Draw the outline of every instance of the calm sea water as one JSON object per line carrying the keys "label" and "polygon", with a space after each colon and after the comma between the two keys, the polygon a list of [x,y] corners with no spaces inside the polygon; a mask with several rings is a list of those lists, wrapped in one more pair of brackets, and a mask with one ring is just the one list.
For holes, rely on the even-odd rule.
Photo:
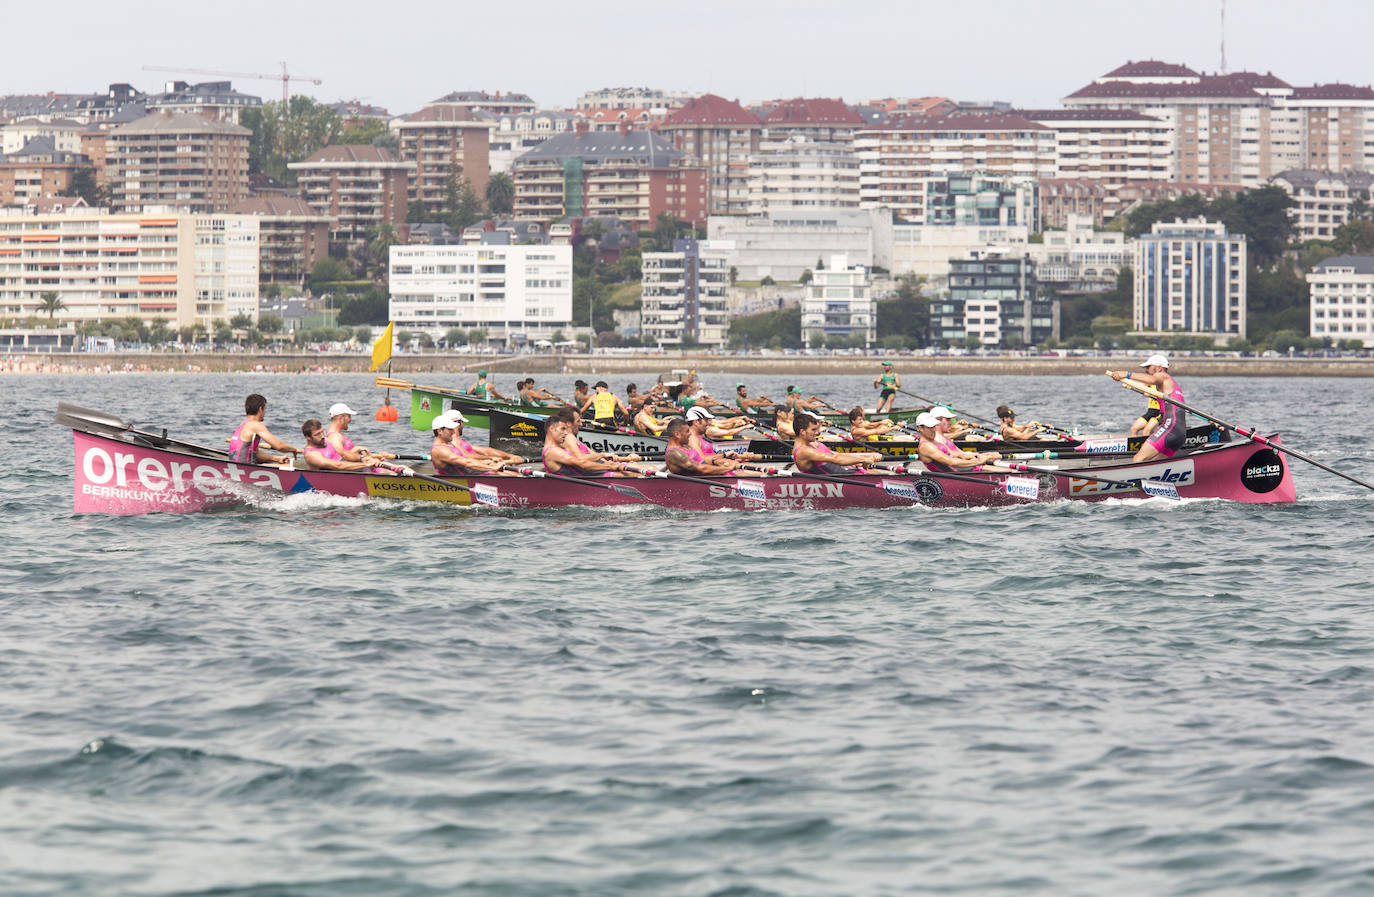
{"label": "calm sea water", "polygon": [[[312,496],[195,516],[74,517],[71,436],[50,422],[59,398],[111,411],[134,423],[214,444],[236,426],[248,391],[269,396],[269,427],[294,440],[301,420],[342,399],[360,410],[355,439],[420,451],[426,435],[370,420],[379,397],[368,376],[118,375],[0,380],[11,443],[2,481],[4,561],[0,562],[0,893],[8,895],[565,895],[1246,894],[1362,895],[1374,892],[1374,619],[1370,583],[1371,494],[1299,463],[1296,506],[1155,500],[977,510],[690,514],[650,509],[525,514]],[[1179,373],[1192,403],[1233,423],[1281,430],[1290,445],[1374,480],[1366,380],[1192,379]],[[910,389],[986,417],[1004,400],[1028,418],[1119,432],[1143,404],[1104,378],[903,378]],[[875,395],[866,378],[748,378],[776,398],[788,381],[846,403]],[[735,376],[706,376],[711,392],[729,396]],[[547,376],[543,384],[563,393],[572,378]]]}

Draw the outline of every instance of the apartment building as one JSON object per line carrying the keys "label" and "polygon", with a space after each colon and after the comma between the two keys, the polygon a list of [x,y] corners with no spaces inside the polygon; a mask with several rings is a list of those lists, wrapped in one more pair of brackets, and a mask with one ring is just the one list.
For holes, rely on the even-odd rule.
{"label": "apartment building", "polygon": [[1365,347],[1374,346],[1374,256],[1341,255],[1325,260],[1306,276],[1310,293],[1310,336],[1342,341],[1359,339]]}
{"label": "apartment building", "polygon": [[922,224],[926,209],[925,192],[926,178],[974,173],[1010,176],[1033,179],[1053,177],[1056,170],[1056,131],[1015,114],[942,118],[911,116],[896,118],[858,130],[853,141],[860,163],[860,202],[863,207],[890,208],[898,221]]}
{"label": "apartment building", "polygon": [[922,201],[922,209],[915,223],[930,226],[1014,227],[1024,225],[1032,232],[1040,231],[1039,216],[1038,182],[1034,178],[998,176],[969,173],[955,175],[921,178],[918,193]]}
{"label": "apartment building", "polygon": [[644,130],[622,132],[571,132],[554,137],[517,159],[511,172],[515,191],[514,214],[516,218],[550,221],[566,217],[615,217],[638,229],[652,228],[658,215],[664,212],[681,221],[704,222],[706,216],[706,181],[704,169],[693,157],[672,148],[665,138]]}
{"label": "apartment building", "polygon": [[491,92],[483,91],[454,91],[428,104],[466,109],[472,112],[482,112],[494,115],[510,115],[534,112],[538,108],[535,102],[528,94],[500,91]]}
{"label": "apartment building", "polygon": [[1269,182],[1285,190],[1294,202],[1288,212],[1294,226],[1294,235],[1299,240],[1330,240],[1339,228],[1349,220],[1351,204],[1357,199],[1362,200],[1368,205],[1371,199],[1371,185],[1374,181],[1374,173],[1353,171],[1341,173],[1308,169],[1294,169],[1277,174]]}
{"label": "apartment building", "polygon": [[707,94],[692,99],[657,124],[656,131],[669,140],[673,147],[700,160],[706,171],[708,214],[744,214],[749,209],[749,159],[759,151],[763,126],[759,118],[738,103],[712,94]]}
{"label": "apartment building", "polygon": [[106,137],[107,182],[111,205],[116,212],[137,212],[148,206],[172,207],[198,213],[223,212],[248,196],[248,147],[251,131],[245,127],[186,114],[152,114],[109,131]]}
{"label": "apartment building", "polygon": [[1061,100],[1064,106],[1079,110],[1131,110],[1167,123],[1170,147],[1168,180],[1257,187],[1279,172],[1296,168],[1374,170],[1374,88],[1334,83],[1297,88],[1270,73],[1238,72],[1221,75],[1202,74],[1182,65],[1149,60],[1124,64]]}
{"label": "apartment building", "polygon": [[866,126],[868,122],[840,99],[824,98],[796,98],[764,104],[758,110],[762,125],[759,152],[771,152],[784,150],[788,141],[795,136],[823,143],[836,143],[847,147],[852,145],[856,131]]}
{"label": "apartment building", "polygon": [[1168,180],[1170,175],[1170,130],[1167,122],[1134,110],[1124,109],[1060,109],[1056,110],[1018,110],[1017,114],[1054,131],[1056,140],[1055,179],[1101,183],[1105,193],[1103,213],[1108,220],[1120,213],[1121,205],[1117,198],[1128,185],[1156,183]]}
{"label": "apartment building", "polygon": [[37,315],[43,292],[55,291],[66,307],[55,316],[68,322],[130,316],[169,319],[178,327],[200,324],[208,327],[242,313],[256,319],[258,304],[259,221],[255,216],[187,213],[153,208],[144,213],[117,213],[78,205],[53,214],[15,207],[0,211],[0,315]]}
{"label": "apartment building", "polygon": [[253,216],[259,220],[259,283],[264,288],[272,285],[302,288],[315,263],[329,256],[330,235],[334,220],[330,215],[323,214],[298,197],[260,196],[241,201],[231,209],[231,214]]}
{"label": "apartment building", "polygon": [[51,121],[45,121],[33,118],[25,118],[0,127],[0,152],[7,155],[18,152],[32,140],[42,138],[51,141],[54,151],[77,153],[81,151],[80,135],[87,125],[68,119],[58,119]]}
{"label": "apartment building", "polygon": [[1134,326],[1137,331],[1180,331],[1211,335],[1216,339],[1246,336],[1246,236],[1228,234],[1223,223],[1198,218],[1155,223],[1150,234],[1142,234],[1136,242],[1133,261],[1134,277]]}
{"label": "apartment building", "polygon": [[948,344],[974,338],[983,346],[1023,346],[1038,345],[1051,338],[1058,338],[1058,302],[1041,294],[1036,274],[1036,263],[1028,257],[994,252],[976,252],[965,258],[949,260],[949,295],[931,302],[930,337],[933,342]]}
{"label": "apartment building", "polygon": [[1091,216],[1070,214],[1064,229],[1043,231],[1041,243],[1026,244],[1024,254],[1035,262],[1037,280],[1041,285],[1052,286],[1066,293],[1098,292],[1113,289],[1120,273],[1131,265],[1134,250],[1121,231],[1102,231],[1095,229]]}
{"label": "apartment building", "polygon": [[480,243],[455,245],[397,245],[390,248],[390,290],[389,315],[397,328],[424,332],[437,339],[450,328],[485,329],[489,342],[512,344],[551,338],[556,332],[572,335],[572,245],[504,245]]}
{"label": "apartment building", "polygon": [[620,87],[618,88],[605,88],[586,92],[579,97],[574,108],[578,110],[605,110],[638,109],[671,110],[681,108],[693,100],[689,94],[645,87]]}
{"label": "apartment building", "polygon": [[33,138],[18,151],[0,156],[0,206],[21,203],[42,197],[55,197],[67,190],[76,171],[90,165],[89,159],[77,153],[55,150],[52,138]]}
{"label": "apartment building", "polygon": [[859,208],[859,163],[849,147],[841,144],[818,142],[802,136],[793,136],[774,152],[752,154],[748,159],[748,213],[752,215],[793,210],[854,209]]}
{"label": "apartment building", "polygon": [[459,101],[447,102],[439,100],[391,125],[398,135],[400,159],[415,166],[409,189],[409,201],[421,203],[430,209],[444,208],[448,201],[451,185],[460,177],[468,179],[479,198],[484,196],[490,173],[490,134],[496,124]]}
{"label": "apartment building", "polygon": [[758,281],[767,276],[778,282],[796,282],[806,270],[815,270],[817,260],[837,253],[846,255],[854,263],[870,268],[876,265],[890,266],[892,234],[891,216],[883,209],[829,209],[773,211],[751,216],[710,216],[707,226],[708,239],[713,245],[731,243],[730,265],[736,269],[738,281]]}
{"label": "apartment building", "polygon": [[303,161],[290,163],[288,167],[298,173],[298,185],[302,199],[319,213],[327,215],[334,221],[330,240],[342,246],[356,246],[370,239],[370,231],[386,222],[400,229],[406,222],[410,178],[417,164],[398,160],[388,149],[369,145],[332,145],[321,148]]}
{"label": "apartment building", "polygon": [[482,113],[496,125],[489,138],[489,168],[491,173],[509,173],[515,159],[554,136],[572,130],[574,123],[574,114],[558,110],[540,110],[540,111],[494,116]]}
{"label": "apartment building", "polygon": [[231,82],[227,81],[204,82],[192,84],[177,80],[165,82],[163,93],[140,96],[139,101],[151,113],[190,114],[217,121],[238,124],[242,110],[263,106],[261,97],[242,93],[233,89]]}
{"label": "apartment building", "polygon": [[673,251],[645,253],[642,258],[643,292],[641,322],[641,332],[661,346],[682,346],[684,342],[709,347],[723,346],[727,342],[729,326],[726,294],[729,284],[730,255],[734,248],[730,243],[686,239],[675,241]]}
{"label": "apartment building", "polygon": [[806,293],[801,303],[800,325],[802,342],[807,345],[825,342],[859,343],[866,348],[872,347],[876,337],[876,306],[872,293],[870,272],[866,266],[851,264],[846,255],[831,255],[828,265],[813,272],[813,279],[806,287]]}

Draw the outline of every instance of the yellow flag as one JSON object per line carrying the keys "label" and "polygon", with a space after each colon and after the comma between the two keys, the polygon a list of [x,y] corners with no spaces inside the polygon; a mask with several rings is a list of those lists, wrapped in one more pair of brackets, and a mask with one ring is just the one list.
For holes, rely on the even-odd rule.
{"label": "yellow flag", "polygon": [[372,363],[370,371],[375,371],[382,364],[390,359],[392,354],[392,347],[394,322],[389,322],[387,327],[381,336],[374,344],[372,351]]}

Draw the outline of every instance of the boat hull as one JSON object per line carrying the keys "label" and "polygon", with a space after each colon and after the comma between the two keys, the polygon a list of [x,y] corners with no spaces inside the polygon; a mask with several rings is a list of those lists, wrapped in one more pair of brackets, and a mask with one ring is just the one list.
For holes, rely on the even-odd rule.
{"label": "boat hull", "polygon": [[[918,503],[880,487],[885,483],[915,491],[924,507],[997,506],[1064,499],[1093,501],[1145,496],[1138,484],[1127,480],[1138,477],[1174,485],[1183,498],[1222,498],[1245,502],[1291,502],[1296,498],[1287,461],[1279,452],[1255,444],[1236,442],[1149,464],[1096,464],[1029,475],[1038,481],[1034,498],[1010,494],[1005,476],[987,474],[955,478],[926,474],[883,474],[837,482],[791,477],[738,480],[724,476],[700,483],[661,478],[602,478],[599,482],[633,486],[640,495],[629,495],[574,480],[545,477],[474,477],[442,479],[461,486],[495,488],[499,507],[517,509],[555,508],[569,506],[658,505],[687,510],[819,510],[908,506]],[[421,478],[384,476],[363,472],[287,470],[257,464],[238,464],[197,452],[158,447],[113,436],[74,430],[74,510],[78,513],[127,514],[193,512],[310,492],[345,497],[382,497],[473,506],[471,493]],[[739,483],[762,490],[762,494],[741,494]]]}

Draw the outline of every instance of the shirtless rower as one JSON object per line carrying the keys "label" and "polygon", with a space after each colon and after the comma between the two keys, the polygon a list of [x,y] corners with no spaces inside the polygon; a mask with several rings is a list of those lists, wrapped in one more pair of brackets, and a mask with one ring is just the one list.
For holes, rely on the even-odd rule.
{"label": "shirtless rower", "polygon": [[536,388],[534,377],[527,377],[524,382],[524,387],[521,393],[521,402],[526,405],[537,407],[545,406],[549,402],[558,401],[557,397],[543,388]]}
{"label": "shirtless rower", "polygon": [[265,463],[290,464],[292,459],[286,455],[275,455],[261,449],[263,444],[277,451],[297,455],[302,451],[273,436],[263,423],[266,411],[266,398],[256,393],[245,398],[245,412],[247,416],[230,437],[228,451],[229,460],[238,463],[261,464]]}
{"label": "shirtless rower", "polygon": [[322,423],[317,419],[309,419],[302,424],[302,433],[306,441],[303,458],[308,468],[314,470],[354,471],[367,470],[384,475],[413,475],[413,471],[401,465],[389,465],[381,458],[370,454],[364,449],[357,460],[345,459],[329,441]]}
{"label": "shirtless rower", "polygon": [[[866,419],[864,409],[860,406],[856,406],[848,412],[849,430],[850,436],[856,440],[866,440],[878,436],[887,435],[899,426],[893,421],[886,418],[870,421]],[[904,433],[902,438],[909,438]]]}
{"label": "shirtless rower", "polygon": [[749,397],[746,385],[741,382],[737,383],[735,403],[740,412],[746,415],[750,415],[754,409],[770,407],[776,404],[766,396],[761,395],[753,398]]}
{"label": "shirtless rower", "polygon": [[774,427],[780,436],[787,440],[795,440],[795,435],[794,427],[795,419],[795,413],[784,405],[777,410]]}
{"label": "shirtless rower", "polygon": [[693,432],[701,439],[710,439],[723,440],[736,438],[740,432],[751,427],[753,423],[747,418],[740,417],[725,419],[715,418],[708,409],[696,405],[683,416],[693,425]]}
{"label": "shirtless rower", "polygon": [[798,412],[793,420],[796,434],[792,457],[797,469],[805,473],[813,473],[831,476],[839,476],[865,472],[861,469],[855,470],[848,469],[871,467],[881,460],[882,454],[875,452],[836,453],[819,441],[823,422],[819,418],[808,413]]}
{"label": "shirtless rower", "polygon": [[363,461],[365,455],[377,459],[388,460],[395,459],[397,455],[383,452],[374,452],[364,447],[358,446],[346,435],[352,416],[357,413],[345,403],[336,403],[329,408],[330,423],[326,433],[326,440],[343,461]]}
{"label": "shirtless rower", "polygon": [[[1158,457],[1171,458],[1182,448],[1186,440],[1186,413],[1172,402],[1161,402],[1161,416],[1160,423],[1133,457],[1133,462],[1148,461]],[[1176,402],[1184,402],[1185,398],[1180,386],[1169,372],[1169,359],[1165,356],[1156,353],[1141,363],[1145,372],[1109,371],[1109,376],[1118,381],[1128,379],[1148,385]]]}
{"label": "shirtless rower", "polygon": [[640,455],[632,453],[624,455],[596,452],[580,440],[579,433],[582,422],[581,414],[572,406],[566,406],[557,410],[549,419],[550,423],[555,418],[565,421],[563,445],[568,451],[581,455],[588,455],[598,459],[625,462],[636,462],[642,460]]}
{"label": "shirtless rower", "polygon": [[982,464],[1002,459],[999,452],[974,453],[959,449],[941,430],[943,418],[938,417],[932,412],[924,412],[917,417],[916,426],[921,438],[918,447],[918,456],[921,461],[940,470],[979,470]]}
{"label": "shirtless rower", "polygon": [[589,477],[608,476],[615,472],[624,471],[629,462],[601,456],[588,450],[584,451],[568,448],[570,442],[580,445],[572,425],[576,410],[566,406],[549,418],[546,424],[546,434],[542,454],[543,465],[548,473],[574,477]]}
{"label": "shirtless rower", "polygon": [[998,406],[996,412],[1000,422],[997,432],[1002,439],[1015,441],[1033,439],[1048,429],[1035,420],[1024,426],[1017,426],[1014,422],[1017,415],[1006,404]]}
{"label": "shirtless rower", "polygon": [[653,409],[650,403],[645,402],[640,405],[633,422],[636,431],[646,435],[660,436],[664,433],[670,422],[670,418],[658,418],[653,413]]}

